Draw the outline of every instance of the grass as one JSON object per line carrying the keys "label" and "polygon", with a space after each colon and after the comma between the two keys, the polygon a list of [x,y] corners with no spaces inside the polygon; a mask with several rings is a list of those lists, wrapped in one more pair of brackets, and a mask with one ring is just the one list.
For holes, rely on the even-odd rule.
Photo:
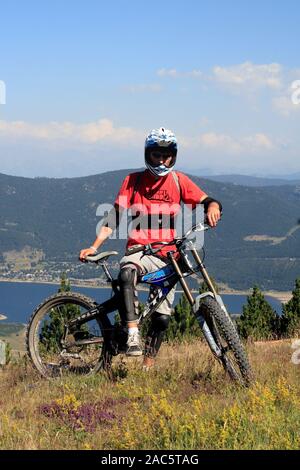
{"label": "grass", "polygon": [[300,445],[300,365],[295,365],[291,362],[292,350],[290,341],[278,342],[248,344],[249,355],[255,374],[255,382],[250,389],[238,388],[229,381],[205,345],[200,342],[177,345],[163,345],[156,368],[147,373],[141,371],[141,359],[116,358],[111,375],[101,374],[91,377],[70,377],[48,381],[40,378],[25,359],[0,370],[0,449],[221,449],[298,449]]}
{"label": "grass", "polygon": [[9,343],[13,351],[13,355],[16,356],[23,355],[26,349],[25,344],[25,340],[26,328],[24,324],[18,323],[0,323],[0,340],[4,340],[5,342]]}
{"label": "grass", "polygon": [[23,325],[19,323],[0,323],[0,337],[4,337],[9,336],[13,334],[17,334],[21,332],[20,331],[24,329],[24,325]]}

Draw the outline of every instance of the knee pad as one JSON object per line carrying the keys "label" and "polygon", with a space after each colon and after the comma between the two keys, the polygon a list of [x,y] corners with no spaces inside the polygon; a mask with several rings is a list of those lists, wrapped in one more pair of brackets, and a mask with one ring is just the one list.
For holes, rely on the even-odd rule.
{"label": "knee pad", "polygon": [[137,274],[137,269],[132,265],[128,265],[121,268],[119,275],[119,282],[124,286],[133,286],[136,284]]}
{"label": "knee pad", "polygon": [[153,315],[152,322],[152,328],[154,331],[158,331],[163,332],[167,330],[169,323],[170,319],[170,315],[160,314],[161,313],[156,313]]}
{"label": "knee pad", "polygon": [[136,321],[139,312],[138,309],[138,297],[137,292],[135,287],[137,282],[137,270],[135,266],[131,265],[127,265],[120,269],[119,278],[119,283],[121,291],[123,296],[125,319],[127,322],[131,322]]}

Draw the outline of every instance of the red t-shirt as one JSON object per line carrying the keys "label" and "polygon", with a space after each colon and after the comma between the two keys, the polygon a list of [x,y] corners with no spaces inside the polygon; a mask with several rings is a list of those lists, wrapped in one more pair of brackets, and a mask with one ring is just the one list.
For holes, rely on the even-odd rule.
{"label": "red t-shirt", "polygon": [[[124,180],[117,196],[115,203],[125,210],[131,208],[133,215],[138,217],[130,224],[132,225],[128,238],[127,247],[137,244],[146,244],[158,241],[172,241],[176,235],[176,231],[174,227],[174,218],[178,213],[180,209],[180,201],[193,207],[194,208],[206,194],[183,173],[176,172],[179,181],[180,191],[171,173],[156,180],[154,176],[147,170],[140,174],[137,188],[136,184],[138,173],[130,173]],[[171,246],[167,246],[161,250],[160,254],[164,256],[169,251],[175,248]],[[151,226],[147,226],[151,218]],[[137,190],[133,198],[135,188]]]}

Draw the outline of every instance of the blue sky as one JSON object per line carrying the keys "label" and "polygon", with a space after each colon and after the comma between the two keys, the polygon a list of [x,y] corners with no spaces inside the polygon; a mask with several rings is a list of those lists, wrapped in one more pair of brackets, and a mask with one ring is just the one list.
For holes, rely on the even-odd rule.
{"label": "blue sky", "polygon": [[298,1],[240,1],[236,0],[140,2],[132,0],[93,1],[12,1],[0,5],[0,84],[0,103],[4,102],[3,83],[6,89],[5,104],[0,104],[0,172],[25,176],[77,176],[97,173],[111,169],[140,167],[143,163],[143,144],[146,133],[155,127],[165,126],[172,129],[179,138],[178,166],[188,169],[204,169],[216,173],[285,174],[300,171],[299,155],[300,145],[299,131],[300,105],[292,103],[291,83],[300,79],[299,50],[299,22],[300,5]]}

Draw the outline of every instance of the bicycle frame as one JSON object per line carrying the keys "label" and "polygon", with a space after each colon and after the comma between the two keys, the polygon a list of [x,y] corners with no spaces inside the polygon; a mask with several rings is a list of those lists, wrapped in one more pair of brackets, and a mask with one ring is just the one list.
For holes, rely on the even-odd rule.
{"label": "bicycle frame", "polygon": [[[168,253],[168,257],[169,263],[164,267],[152,272],[147,273],[138,278],[138,284],[148,284],[150,288],[149,297],[144,310],[137,319],[138,323],[142,323],[146,317],[154,313],[166,298],[169,293],[176,285],[179,281],[186,296],[192,308],[207,341],[212,351],[216,356],[220,357],[222,352],[220,348],[214,339],[204,318],[199,312],[200,303],[202,299],[208,296],[213,297],[218,303],[227,316],[231,319],[221,298],[217,293],[205,267],[193,243],[189,241],[189,249],[208,288],[208,291],[194,298],[188,285],[184,279],[195,272],[192,267],[184,250],[179,247],[180,258],[183,262],[186,269],[182,270],[172,251]],[[100,304],[96,307],[68,323],[67,327],[72,329],[100,316],[104,327],[104,331],[111,331],[114,327],[109,318],[108,314],[114,311],[120,311],[120,303],[122,306],[122,299],[117,280],[113,279],[105,260],[98,264],[100,264],[106,276],[107,282],[111,283],[114,294],[111,298]],[[188,233],[193,232],[194,226]]]}
{"label": "bicycle frame", "polygon": [[[164,301],[171,290],[178,283],[178,278],[171,265],[166,265],[166,266],[156,271],[144,275],[139,278],[139,284],[148,284],[152,289],[157,287],[157,292],[155,296],[150,292],[148,301],[142,314],[140,314],[137,320],[139,324],[148,316],[152,314],[161,304]],[[120,303],[122,303],[122,297],[119,289],[117,280],[113,279],[105,261],[101,265],[107,278],[107,281],[111,283],[114,294],[111,298],[100,304],[68,323],[67,327],[71,329],[79,326],[100,316],[105,329],[110,331],[113,327],[113,325],[108,317],[109,313],[120,310]]]}
{"label": "bicycle frame", "polygon": [[[127,352],[128,331],[126,321],[124,317],[125,303],[118,280],[113,278],[105,261],[112,255],[119,255],[114,251],[108,251],[86,257],[86,261],[100,264],[112,289],[114,296],[100,304],[82,294],[73,292],[56,294],[46,299],[32,314],[27,330],[26,341],[29,354],[35,366],[43,376],[50,377],[66,372],[89,374],[110,368],[113,356]],[[247,386],[251,383],[251,367],[235,326],[214,287],[196,247],[194,232],[206,230],[208,227],[200,223],[191,228],[183,237],[174,239],[170,242],[162,241],[134,247],[135,252],[141,251],[145,255],[156,255],[161,249],[156,245],[172,245],[175,251],[168,250],[166,263],[163,268],[138,276],[138,283],[150,286],[150,291],[146,306],[137,319],[140,324],[150,315],[158,311],[159,307],[179,281],[186,297],[198,321],[204,337],[214,355],[219,361],[232,380]],[[185,278],[200,271],[208,290],[194,298]],[[56,327],[57,317],[64,330],[63,334],[59,330],[59,336],[55,336],[53,345],[44,341],[43,328],[49,326],[50,317],[50,327]],[[113,320],[109,314],[119,310],[121,322]],[[96,321],[88,324],[92,320]]]}
{"label": "bicycle frame", "polygon": [[[183,272],[174,257],[172,252],[168,254],[169,264],[153,272],[140,276],[138,280],[139,284],[147,284],[150,288],[150,293],[143,312],[136,320],[140,323],[148,316],[152,314],[162,303],[166,298],[169,293],[176,285],[179,281],[188,300],[192,307],[196,306],[199,295],[195,300],[184,278],[192,274],[194,272]],[[92,310],[86,312],[76,319],[72,320],[68,323],[68,328],[77,327],[95,318],[100,315],[106,329],[110,329],[114,326],[109,319],[108,314],[120,309],[120,303],[122,299],[117,280],[113,279],[106,262],[102,262],[101,266],[107,278],[107,282],[111,283],[114,294],[111,298],[100,304]],[[217,294],[205,268],[196,250],[191,252],[199,266],[202,275],[211,291],[206,295],[213,295],[217,301],[219,297]],[[153,293],[156,289],[156,294]]]}

